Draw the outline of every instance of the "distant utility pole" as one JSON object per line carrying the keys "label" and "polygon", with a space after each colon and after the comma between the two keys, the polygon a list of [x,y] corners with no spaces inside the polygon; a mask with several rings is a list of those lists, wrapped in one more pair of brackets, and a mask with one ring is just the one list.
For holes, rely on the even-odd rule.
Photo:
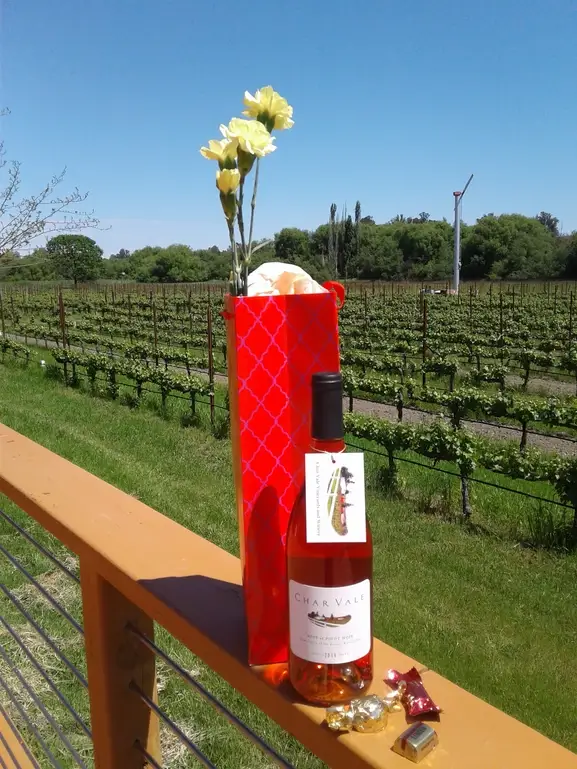
{"label": "distant utility pole", "polygon": [[460,253],[461,250],[460,241],[461,201],[473,177],[472,173],[462,191],[457,191],[453,193],[454,199],[454,253],[453,276],[453,291],[458,294],[459,290],[460,276],[460,268],[461,264]]}

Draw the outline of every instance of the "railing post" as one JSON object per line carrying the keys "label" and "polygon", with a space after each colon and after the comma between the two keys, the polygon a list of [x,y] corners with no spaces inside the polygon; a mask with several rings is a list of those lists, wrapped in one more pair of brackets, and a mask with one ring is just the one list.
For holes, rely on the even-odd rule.
{"label": "railing post", "polygon": [[127,628],[130,623],[149,638],[153,639],[153,621],[87,564],[81,563],[81,580],[86,653],[95,764],[95,769],[141,769],[145,765],[142,755],[134,746],[137,741],[161,764],[158,718],[129,687],[132,680],[152,700],[157,701],[155,657]]}

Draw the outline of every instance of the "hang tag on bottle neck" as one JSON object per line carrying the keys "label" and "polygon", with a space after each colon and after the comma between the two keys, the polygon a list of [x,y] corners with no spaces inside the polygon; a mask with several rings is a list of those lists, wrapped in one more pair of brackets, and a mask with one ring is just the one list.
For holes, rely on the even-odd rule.
{"label": "hang tag on bottle neck", "polygon": [[364,466],[364,454],[359,452],[351,453],[315,453],[305,454],[306,540],[310,543],[340,543],[367,542],[366,520]]}

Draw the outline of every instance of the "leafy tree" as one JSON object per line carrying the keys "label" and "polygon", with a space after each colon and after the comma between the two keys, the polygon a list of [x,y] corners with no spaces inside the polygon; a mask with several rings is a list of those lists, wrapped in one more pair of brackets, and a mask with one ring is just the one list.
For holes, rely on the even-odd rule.
{"label": "leafy tree", "polygon": [[151,277],[154,282],[196,282],[206,280],[208,276],[206,267],[197,252],[192,251],[189,246],[181,244],[174,244],[160,250],[151,268]]}
{"label": "leafy tree", "polygon": [[409,217],[406,221],[413,224],[419,224],[428,222],[430,219],[430,214],[426,212],[421,212],[418,216],[414,217]]}
{"label": "leafy tree", "polygon": [[[92,212],[86,213],[77,209],[86,199],[89,193],[81,193],[78,189],[61,196],[55,191],[65,178],[66,169],[51,178],[40,191],[27,197],[20,196],[20,189],[23,184],[20,161],[7,161],[3,141],[0,141],[0,254],[8,251],[12,251],[27,245],[34,239],[43,234],[54,232],[68,232],[97,227],[99,223]],[[0,112],[0,117],[8,112]]]}
{"label": "leafy tree", "polygon": [[148,246],[133,251],[130,256],[126,261],[125,270],[127,277],[138,282],[151,282],[151,272],[156,259],[161,253],[163,249],[159,246]]}
{"label": "leafy tree", "polygon": [[322,264],[331,264],[330,251],[330,224],[321,224],[315,231],[310,234],[310,247],[311,255]]}
{"label": "leafy tree", "polygon": [[275,256],[278,261],[285,262],[292,262],[310,259],[310,237],[308,232],[295,228],[283,228],[275,237]]}
{"label": "leafy tree", "polygon": [[360,232],[361,210],[361,206],[360,201],[357,201],[355,208],[355,240],[356,250],[355,255],[358,260],[360,253]]}
{"label": "leafy tree", "polygon": [[349,277],[349,267],[354,258],[356,253],[355,242],[355,227],[354,227],[352,218],[349,214],[343,221],[339,231],[338,240],[337,269],[340,276]]}
{"label": "leafy tree", "polygon": [[574,280],[577,280],[577,231],[570,236],[562,238],[561,249],[561,255],[562,263],[561,267],[564,277]]}
{"label": "leafy tree", "polygon": [[52,261],[49,259],[45,248],[37,248],[30,255],[18,257],[14,256],[13,252],[9,252],[0,257],[0,281],[8,281],[12,282],[23,281],[45,281],[54,280],[57,278]]}
{"label": "leafy tree", "polygon": [[[230,271],[231,257],[229,250],[221,252],[218,247],[214,246],[208,249],[200,250],[192,252],[200,259],[208,280],[224,280],[228,279]],[[260,250],[256,255],[260,255]]]}
{"label": "leafy tree", "polygon": [[490,214],[479,219],[463,242],[462,259],[463,268],[462,273],[465,278],[475,279],[488,277],[493,278],[531,279],[552,277],[555,270],[556,240],[552,232],[535,219],[516,214],[506,214],[499,216]]}
{"label": "leafy tree", "polygon": [[362,227],[361,232],[361,239],[360,252],[352,265],[352,273],[362,279],[368,279],[375,280],[380,279],[389,280],[401,278],[403,274],[403,254],[389,228],[385,225],[376,225],[371,227]]}
{"label": "leafy tree", "polygon": [[437,279],[442,278],[449,274],[452,256],[452,227],[447,223],[434,221],[415,224],[400,221],[387,226],[395,239],[398,247],[403,254],[404,274],[408,277],[420,279]]}
{"label": "leafy tree", "polygon": [[56,274],[62,278],[73,280],[75,286],[80,282],[84,282],[96,279],[101,273],[103,265],[102,258],[102,249],[91,239],[83,235],[62,234],[52,238],[48,241],[46,248],[47,253],[53,264]]}
{"label": "leafy tree", "polygon": [[559,226],[559,219],[551,214],[547,212],[541,211],[536,217],[537,221],[544,225],[553,235],[557,237],[560,235]]}
{"label": "leafy tree", "polygon": [[360,220],[361,225],[374,225],[375,221],[373,217],[369,215],[362,217]]}

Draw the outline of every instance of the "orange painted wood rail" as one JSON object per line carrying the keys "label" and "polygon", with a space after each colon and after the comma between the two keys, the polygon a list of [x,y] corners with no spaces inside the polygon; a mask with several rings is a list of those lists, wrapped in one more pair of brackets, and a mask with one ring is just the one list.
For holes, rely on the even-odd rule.
{"label": "orange painted wood rail", "polygon": [[[238,559],[128,495],[10,429],[0,424],[0,490],[80,557],[88,672],[96,769],[135,769],[142,766],[142,757],[132,748],[136,739],[158,758],[158,725],[127,684],[133,678],[150,697],[154,696],[154,659],[125,628],[129,620],[150,637],[157,622],[333,769],[408,769],[412,764],[391,751],[392,742],[406,726],[404,713],[392,714],[387,730],[375,735],[348,734],[337,736],[322,725],[324,711],[298,702],[285,678],[283,667],[250,668],[247,663],[240,565]],[[445,711],[434,726],[440,737],[440,746],[419,765],[432,769],[577,769],[576,755],[429,670],[422,674],[429,692]],[[404,670],[419,663],[376,639],[375,644],[375,669],[382,672],[391,667]],[[376,681],[373,691],[383,694],[385,685]]]}

